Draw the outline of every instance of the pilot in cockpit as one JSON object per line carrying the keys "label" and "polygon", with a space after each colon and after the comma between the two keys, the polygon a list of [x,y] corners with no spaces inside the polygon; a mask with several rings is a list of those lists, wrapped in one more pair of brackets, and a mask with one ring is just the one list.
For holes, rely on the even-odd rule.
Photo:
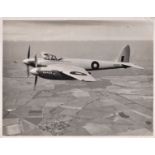
{"label": "pilot in cockpit", "polygon": [[58,59],[55,55],[43,52],[42,55],[45,60],[53,60],[58,61],[63,59],[61,58]]}

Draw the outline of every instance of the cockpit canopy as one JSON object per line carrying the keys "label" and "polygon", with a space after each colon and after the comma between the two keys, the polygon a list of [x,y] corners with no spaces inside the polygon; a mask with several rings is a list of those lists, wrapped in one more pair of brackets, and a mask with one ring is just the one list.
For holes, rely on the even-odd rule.
{"label": "cockpit canopy", "polygon": [[44,52],[40,54],[42,55],[42,57],[46,60],[53,60],[58,61],[62,60],[62,58],[58,58],[54,55],[49,53]]}

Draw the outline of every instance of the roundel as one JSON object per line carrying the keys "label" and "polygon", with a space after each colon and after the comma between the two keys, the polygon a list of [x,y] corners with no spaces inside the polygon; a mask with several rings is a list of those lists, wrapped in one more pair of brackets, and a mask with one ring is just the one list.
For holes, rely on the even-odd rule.
{"label": "roundel", "polygon": [[97,61],[93,61],[91,65],[91,68],[94,69],[99,69],[99,63]]}

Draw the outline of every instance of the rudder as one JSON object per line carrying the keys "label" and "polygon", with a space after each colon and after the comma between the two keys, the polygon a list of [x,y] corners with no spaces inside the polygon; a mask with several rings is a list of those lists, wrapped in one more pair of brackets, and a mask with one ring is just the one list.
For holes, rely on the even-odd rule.
{"label": "rudder", "polygon": [[121,62],[129,62],[130,60],[130,46],[128,45],[124,47],[120,55],[119,56],[118,60],[116,61]]}

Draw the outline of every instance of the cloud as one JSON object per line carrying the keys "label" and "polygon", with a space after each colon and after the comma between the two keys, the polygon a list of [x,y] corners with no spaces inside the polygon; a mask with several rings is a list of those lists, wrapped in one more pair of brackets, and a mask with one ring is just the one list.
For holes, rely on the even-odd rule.
{"label": "cloud", "polygon": [[133,20],[135,21],[129,20],[130,21],[124,20],[89,20],[50,20],[52,21],[41,20],[43,21],[37,20],[26,21],[22,20],[5,20],[3,24],[3,36],[4,40],[11,41],[75,41],[104,40],[153,40],[153,23],[147,20]]}

